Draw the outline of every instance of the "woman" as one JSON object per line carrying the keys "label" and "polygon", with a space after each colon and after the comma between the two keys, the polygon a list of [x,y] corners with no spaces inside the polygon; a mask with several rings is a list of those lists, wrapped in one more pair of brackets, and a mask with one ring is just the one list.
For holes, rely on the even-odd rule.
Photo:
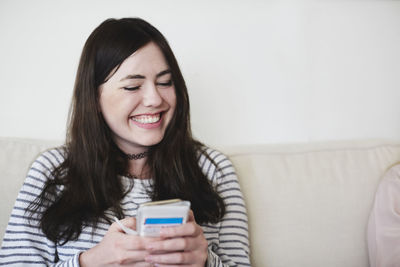
{"label": "woman", "polygon": [[[19,194],[4,237],[0,258],[0,264],[90,266],[126,265],[133,266],[250,266],[246,211],[236,176],[231,163],[224,155],[203,145],[192,138],[189,117],[189,101],[185,83],[175,58],[166,40],[159,31],[145,21],[135,18],[126,18],[121,20],[110,19],[105,21],[94,30],[84,46],[77,73],[65,147],[49,150],[38,157],[29,171],[25,182]],[[153,200],[161,200],[179,198],[191,201],[191,211],[187,223],[180,226],[162,229],[160,238],[148,238],[125,234],[116,223],[111,224],[113,216],[119,217],[125,226],[135,229],[135,216],[139,204]]]}
{"label": "woman", "polygon": [[370,263],[371,267],[396,267],[400,266],[400,164],[397,164],[388,170],[385,174],[378,187],[369,220],[368,227],[368,243]]}

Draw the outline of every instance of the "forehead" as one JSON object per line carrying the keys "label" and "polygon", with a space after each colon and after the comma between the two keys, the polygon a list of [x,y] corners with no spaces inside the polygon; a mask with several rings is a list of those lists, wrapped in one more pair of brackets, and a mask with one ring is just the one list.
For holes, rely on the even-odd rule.
{"label": "forehead", "polygon": [[117,79],[123,77],[127,75],[135,74],[139,74],[145,76],[155,76],[156,74],[169,68],[169,67],[162,52],[158,46],[155,43],[151,42],[150,43],[141,48],[136,51],[123,61],[118,70],[114,73],[113,78]]}

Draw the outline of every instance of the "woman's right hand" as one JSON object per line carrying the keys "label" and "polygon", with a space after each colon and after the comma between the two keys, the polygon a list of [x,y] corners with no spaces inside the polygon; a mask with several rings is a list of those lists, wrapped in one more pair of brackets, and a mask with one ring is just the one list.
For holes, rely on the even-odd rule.
{"label": "woman's right hand", "polygon": [[[145,262],[145,257],[149,254],[145,249],[146,245],[151,241],[154,241],[160,238],[151,238],[125,234],[117,223],[113,223],[102,240],[102,241],[92,248],[82,253],[79,258],[80,266],[84,267],[91,266],[135,266],[140,267],[151,266],[151,264]],[[123,225],[132,229],[136,229],[136,219],[132,217],[126,218],[120,221]]]}

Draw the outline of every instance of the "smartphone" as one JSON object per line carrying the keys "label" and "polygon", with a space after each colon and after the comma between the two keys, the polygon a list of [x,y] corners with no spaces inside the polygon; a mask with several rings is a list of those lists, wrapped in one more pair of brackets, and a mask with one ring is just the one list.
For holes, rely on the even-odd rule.
{"label": "smartphone", "polygon": [[188,214],[190,209],[190,202],[179,199],[171,199],[168,200],[149,202],[140,205],[138,209],[137,216],[137,231],[140,236],[158,237],[160,232],[161,228],[166,227],[170,227],[175,226],[186,223],[188,218]]}

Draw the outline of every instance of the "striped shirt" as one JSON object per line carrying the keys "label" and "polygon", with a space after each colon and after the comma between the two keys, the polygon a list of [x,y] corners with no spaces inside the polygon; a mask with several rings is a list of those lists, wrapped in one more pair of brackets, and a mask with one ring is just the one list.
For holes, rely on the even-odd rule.
{"label": "striped shirt", "polygon": [[[15,202],[4,237],[0,254],[0,265],[27,266],[31,265],[64,266],[79,266],[79,254],[91,248],[101,241],[110,226],[107,222],[101,221],[94,230],[91,226],[85,226],[77,240],[72,240],[62,245],[57,244],[47,239],[39,227],[39,220],[33,216],[29,216],[25,211],[28,206],[42,191],[45,183],[48,179],[52,179],[51,173],[53,169],[64,161],[64,151],[61,147],[43,152],[33,163]],[[220,222],[213,224],[207,224],[201,225],[208,243],[208,257],[207,262],[208,266],[250,266],[249,251],[248,226],[246,210],[235,171],[231,163],[226,156],[215,150],[208,148],[199,156],[199,165],[225,202],[227,212]],[[151,201],[148,193],[152,186],[152,179],[134,179],[133,189],[122,199],[121,204],[125,216],[135,216],[139,205],[145,202]],[[128,186],[131,180],[126,177],[121,177],[124,186]],[[204,153],[208,154],[216,164],[218,168],[206,157]]]}

